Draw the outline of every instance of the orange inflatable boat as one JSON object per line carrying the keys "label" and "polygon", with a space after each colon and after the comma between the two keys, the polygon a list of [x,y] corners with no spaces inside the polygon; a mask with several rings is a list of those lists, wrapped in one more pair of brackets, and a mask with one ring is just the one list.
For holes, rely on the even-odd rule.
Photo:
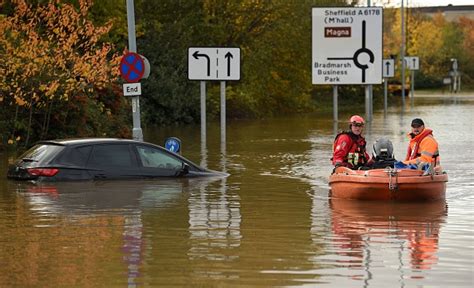
{"label": "orange inflatable boat", "polygon": [[386,168],[384,169],[360,170],[354,170],[344,167],[338,167],[335,171],[329,178],[330,196],[334,198],[354,199],[363,200],[385,200],[408,201],[428,201],[445,199],[446,185],[448,180],[448,176],[439,165],[427,173],[419,170]]}

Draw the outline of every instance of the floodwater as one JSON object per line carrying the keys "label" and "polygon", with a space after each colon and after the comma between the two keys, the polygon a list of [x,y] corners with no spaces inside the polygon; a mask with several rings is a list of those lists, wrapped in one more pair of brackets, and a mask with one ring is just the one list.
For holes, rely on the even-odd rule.
{"label": "floodwater", "polygon": [[[434,133],[440,144],[441,162],[449,176],[446,201],[426,203],[386,203],[336,200],[328,198],[328,177],[332,168],[329,161],[334,131],[347,125],[342,121],[335,128],[331,115],[307,115],[256,121],[228,121],[226,143],[220,143],[219,123],[209,123],[205,147],[201,146],[199,126],[178,127],[145,132],[145,140],[160,144],[169,136],[179,137],[183,142],[183,154],[198,164],[230,173],[230,177],[213,179],[86,182],[36,185],[5,180],[7,162],[12,160],[12,155],[0,154],[0,270],[0,287],[194,286],[203,287],[264,286],[355,287],[472,287],[474,283],[474,138],[473,127],[474,94],[455,97],[417,98],[402,111],[394,105],[385,113],[376,110],[371,124],[366,126],[365,133],[369,146],[379,137],[386,136],[394,143],[396,158],[403,158],[407,144],[406,133],[412,118],[421,117]],[[344,120],[351,115],[338,115]]]}

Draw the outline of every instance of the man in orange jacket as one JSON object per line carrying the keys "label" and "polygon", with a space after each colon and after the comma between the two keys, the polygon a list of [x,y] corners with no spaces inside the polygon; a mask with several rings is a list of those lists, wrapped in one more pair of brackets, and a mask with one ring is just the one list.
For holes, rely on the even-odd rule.
{"label": "man in orange jacket", "polygon": [[401,163],[396,164],[396,168],[415,168],[420,170],[425,168],[429,165],[426,164],[434,164],[434,166],[439,165],[439,156],[438,145],[437,141],[433,138],[433,131],[430,129],[425,127],[423,120],[419,118],[414,118],[411,123],[412,131],[408,135],[410,138],[407,154],[405,159],[402,163],[409,167],[401,167]]}

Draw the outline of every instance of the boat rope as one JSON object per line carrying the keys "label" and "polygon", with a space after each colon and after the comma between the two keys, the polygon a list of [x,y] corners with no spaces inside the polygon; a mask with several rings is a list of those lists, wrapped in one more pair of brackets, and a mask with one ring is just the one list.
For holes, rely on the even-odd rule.
{"label": "boat rope", "polygon": [[[388,187],[390,191],[393,191],[398,189],[398,172],[396,168],[394,169],[390,168],[392,167],[387,167],[385,171],[388,173],[389,179]],[[394,180],[396,181],[393,181]]]}

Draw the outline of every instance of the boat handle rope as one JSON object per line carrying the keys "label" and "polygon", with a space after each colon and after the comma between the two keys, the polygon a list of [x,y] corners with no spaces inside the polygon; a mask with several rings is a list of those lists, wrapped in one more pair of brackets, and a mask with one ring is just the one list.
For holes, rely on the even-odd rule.
{"label": "boat handle rope", "polygon": [[[389,181],[388,186],[390,191],[393,191],[398,189],[398,171],[395,167],[395,169],[390,168],[392,167],[387,167],[386,170],[389,176]],[[395,183],[393,183],[393,178],[395,178]]]}

